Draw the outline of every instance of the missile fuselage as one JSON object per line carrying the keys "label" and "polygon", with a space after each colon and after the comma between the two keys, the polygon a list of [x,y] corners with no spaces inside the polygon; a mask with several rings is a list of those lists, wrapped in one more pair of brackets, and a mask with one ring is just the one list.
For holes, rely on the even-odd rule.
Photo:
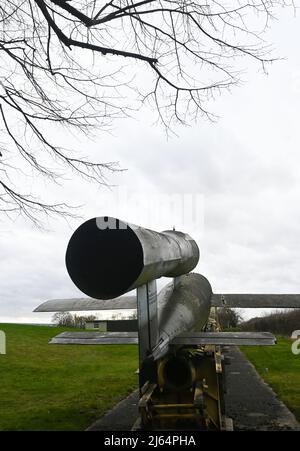
{"label": "missile fuselage", "polygon": [[194,330],[200,331],[205,325],[208,319],[211,306],[212,289],[210,284],[204,276],[194,273],[185,275],[176,278],[175,287],[173,282],[165,286],[160,292],[158,296],[158,313],[159,335],[159,341],[157,346],[152,353],[155,360],[162,357],[167,351],[169,344],[173,338],[184,332]]}
{"label": "missile fuselage", "polygon": [[69,275],[77,287],[87,295],[97,299],[110,299],[113,305],[113,299],[133,289],[148,283],[162,276],[175,278],[172,282],[162,289],[158,296],[157,303],[157,318],[158,338],[157,343],[151,351],[153,360],[157,360],[167,353],[172,339],[184,332],[196,329],[201,330],[207,321],[211,305],[212,289],[206,278],[198,274],[190,273],[195,267],[199,260],[199,250],[195,241],[187,234],[173,230],[160,233],[118,220],[111,217],[100,217],[89,220],[81,225],[74,233],[69,242],[66,254],[66,264]]}

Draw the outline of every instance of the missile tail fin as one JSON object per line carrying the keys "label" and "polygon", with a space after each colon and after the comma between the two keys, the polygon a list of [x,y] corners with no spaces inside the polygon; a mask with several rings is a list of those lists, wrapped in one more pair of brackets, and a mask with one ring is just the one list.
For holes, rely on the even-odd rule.
{"label": "missile tail fin", "polygon": [[92,345],[115,344],[138,344],[138,332],[73,332],[63,332],[52,339],[49,343],[52,344],[63,344],[86,345]]}
{"label": "missile tail fin", "polygon": [[77,311],[106,310],[131,309],[136,309],[137,305],[136,296],[123,296],[109,300],[86,298],[57,299],[55,299],[46,301],[37,307],[33,312],[54,312]]}
{"label": "missile tail fin", "polygon": [[[186,332],[174,338],[170,344],[175,345],[195,346],[196,345],[220,345],[233,346],[256,345],[268,346],[276,344],[276,340],[272,333],[265,332]],[[63,332],[52,339],[49,344],[63,344],[86,345],[121,344],[138,344],[138,332]]]}
{"label": "missile tail fin", "polygon": [[236,346],[244,346],[255,345],[268,346],[276,344],[276,339],[273,334],[266,332],[186,332],[174,338],[171,343],[173,345],[184,345],[188,346],[203,345],[213,345]]}
{"label": "missile tail fin", "polygon": [[242,308],[300,308],[300,294],[213,294],[212,299],[212,306],[215,307]]}

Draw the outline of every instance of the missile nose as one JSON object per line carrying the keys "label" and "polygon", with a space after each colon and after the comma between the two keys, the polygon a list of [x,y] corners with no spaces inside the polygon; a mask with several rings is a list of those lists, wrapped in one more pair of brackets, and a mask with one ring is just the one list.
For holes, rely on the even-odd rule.
{"label": "missile nose", "polygon": [[140,242],[133,230],[125,223],[117,219],[109,217],[100,217],[91,219],[82,224],[74,233],[69,242],[66,253],[66,266],[70,277],[76,286],[83,292],[91,297],[99,299],[111,299],[119,296],[129,289],[141,272],[143,268],[143,250]]}

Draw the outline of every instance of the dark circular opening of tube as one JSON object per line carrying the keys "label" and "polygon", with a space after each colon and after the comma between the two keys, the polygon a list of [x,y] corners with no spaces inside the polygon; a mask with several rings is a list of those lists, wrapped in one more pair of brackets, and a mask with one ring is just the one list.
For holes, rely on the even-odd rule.
{"label": "dark circular opening of tube", "polygon": [[168,388],[172,390],[180,390],[185,389],[190,387],[192,383],[192,377],[191,368],[189,364],[185,358],[181,357],[171,357],[166,363],[164,370],[164,377],[165,383]]}
{"label": "dark circular opening of tube", "polygon": [[[119,296],[125,292],[130,288],[141,272],[143,268],[143,251],[139,240],[133,230],[124,223],[113,218],[106,218],[91,219],[84,223],[75,231],[70,240],[67,248],[66,257],[66,265],[69,275],[76,286],[83,292],[89,296],[100,299],[111,299]],[[106,221],[108,226],[104,228]]]}

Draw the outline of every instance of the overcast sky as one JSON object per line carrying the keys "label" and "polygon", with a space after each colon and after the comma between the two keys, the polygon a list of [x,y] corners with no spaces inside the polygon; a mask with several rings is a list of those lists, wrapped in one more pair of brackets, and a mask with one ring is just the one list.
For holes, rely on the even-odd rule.
{"label": "overcast sky", "polygon": [[[63,188],[41,185],[42,189],[58,201],[62,198],[70,203],[84,205],[81,209],[82,218],[67,222],[57,218],[50,221],[46,233],[21,220],[12,222],[4,218],[0,224],[0,322],[49,322],[51,314],[33,314],[32,310],[46,299],[82,296],[68,277],[64,264],[65,249],[73,231],[82,221],[96,216],[115,215],[124,220],[158,230],[175,227],[188,233],[196,239],[200,248],[201,257],[197,270],[209,279],[215,292],[269,292],[300,293],[300,154],[299,150],[300,82],[300,17],[294,17],[291,10],[282,10],[265,38],[274,44],[277,54],[286,59],[272,64],[266,77],[260,67],[245,60],[244,65],[249,71],[243,75],[245,83],[210,104],[210,109],[221,117],[216,124],[199,120],[198,124],[185,128],[176,128],[177,137],[167,138],[162,128],[153,126],[151,115],[144,110],[137,118],[119,121],[112,135],[98,133],[94,142],[81,142],[86,148],[86,155],[97,155],[103,161],[119,161],[125,172],[110,175],[109,181],[116,186],[110,190],[89,185],[79,179],[66,181]],[[256,315],[257,311],[248,310],[246,317]]]}

